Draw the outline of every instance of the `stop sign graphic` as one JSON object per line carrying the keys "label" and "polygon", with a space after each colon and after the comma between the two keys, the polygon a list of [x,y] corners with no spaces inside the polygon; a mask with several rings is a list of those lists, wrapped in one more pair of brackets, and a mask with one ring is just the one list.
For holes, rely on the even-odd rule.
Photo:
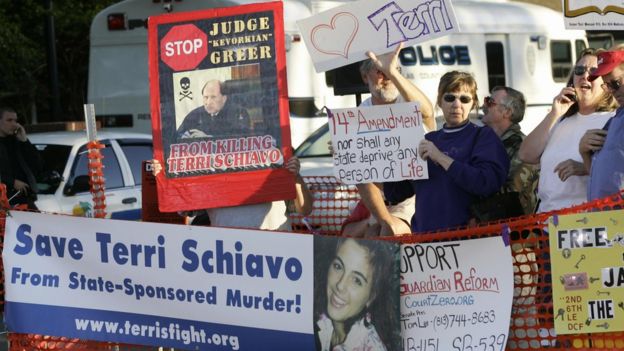
{"label": "stop sign graphic", "polygon": [[162,39],[160,45],[160,54],[161,60],[167,64],[171,68],[176,71],[190,70],[196,68],[199,64],[207,55],[207,35],[193,24],[185,24],[172,27],[168,33]]}

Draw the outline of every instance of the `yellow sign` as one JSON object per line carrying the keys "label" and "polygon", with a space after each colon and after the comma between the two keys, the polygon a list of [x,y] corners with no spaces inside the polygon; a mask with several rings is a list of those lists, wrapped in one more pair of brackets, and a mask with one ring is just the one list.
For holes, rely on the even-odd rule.
{"label": "yellow sign", "polygon": [[619,210],[558,216],[551,217],[549,223],[549,232],[553,294],[553,310],[556,334],[569,334],[620,331],[624,330],[624,210]]}

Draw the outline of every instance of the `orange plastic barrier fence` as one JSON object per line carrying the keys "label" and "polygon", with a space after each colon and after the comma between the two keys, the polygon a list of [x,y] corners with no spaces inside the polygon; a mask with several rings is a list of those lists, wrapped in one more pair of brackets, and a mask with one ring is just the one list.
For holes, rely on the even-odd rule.
{"label": "orange plastic barrier fence", "polygon": [[[591,211],[620,209],[624,208],[624,190],[618,195],[566,209],[493,223],[472,228],[463,228],[456,230],[391,238],[406,243],[460,240],[501,235],[502,230],[509,230],[514,269],[514,292],[509,337],[505,350],[624,350],[624,333],[620,332],[555,336],[552,297],[552,283],[548,237],[546,231],[548,218],[553,214],[561,215]],[[358,201],[358,195],[355,187],[336,183],[332,177],[307,177],[306,181],[312,191],[315,201],[315,207],[313,213],[305,219],[298,215],[293,215],[293,226],[296,232],[314,232],[327,235],[335,235],[339,233],[341,224]],[[9,333],[10,351],[61,350],[156,350],[159,348],[118,344],[37,335]],[[5,211],[0,212],[0,232],[3,240]],[[4,303],[4,287],[0,291]],[[0,205],[2,193],[0,188]]]}

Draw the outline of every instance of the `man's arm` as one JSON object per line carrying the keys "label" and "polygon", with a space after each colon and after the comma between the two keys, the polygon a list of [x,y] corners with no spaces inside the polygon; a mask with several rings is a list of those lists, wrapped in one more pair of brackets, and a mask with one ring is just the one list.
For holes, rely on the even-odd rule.
{"label": "man's arm", "polygon": [[43,169],[43,161],[36,147],[29,141],[25,130],[22,125],[18,124],[18,130],[16,134],[17,144],[22,155],[25,161],[33,176],[36,177]]}
{"label": "man's arm", "polygon": [[607,131],[602,129],[591,129],[586,131],[586,132],[580,140],[579,145],[579,152],[582,157],[584,166],[587,172],[589,172],[591,168],[592,160],[592,154],[597,151],[601,149],[604,143],[606,137]]}
{"label": "man's arm", "polygon": [[382,193],[375,183],[364,183],[357,185],[359,194],[363,202],[367,208],[375,218],[381,227],[380,236],[390,236],[400,234],[404,234],[402,228],[406,224],[399,219],[393,216],[389,213],[383,199]]}
{"label": "man's arm", "polygon": [[286,167],[295,177],[296,197],[294,203],[296,212],[305,216],[309,215],[313,209],[313,204],[314,200],[305,182],[300,174],[300,162],[297,157],[293,156],[286,162]]}
{"label": "man's arm", "polygon": [[408,79],[402,75],[398,68],[398,55],[403,46],[402,42],[394,51],[383,55],[377,56],[372,52],[367,52],[367,55],[380,71],[394,83],[402,97],[408,102],[419,102],[424,125],[426,126],[427,131],[433,131],[437,129],[435,120],[433,116],[433,107],[430,101],[422,91]]}
{"label": "man's arm", "polygon": [[553,100],[551,109],[541,122],[527,135],[520,146],[518,155],[521,160],[530,164],[539,164],[541,156],[550,137],[550,131],[565,112],[573,105],[573,101],[565,95],[575,94],[573,87],[564,87],[561,91]]}
{"label": "man's arm", "polygon": [[197,125],[197,117],[195,111],[198,109],[194,109],[186,115],[182,122],[176,131],[177,138],[185,138],[190,137],[190,131],[195,129]]}

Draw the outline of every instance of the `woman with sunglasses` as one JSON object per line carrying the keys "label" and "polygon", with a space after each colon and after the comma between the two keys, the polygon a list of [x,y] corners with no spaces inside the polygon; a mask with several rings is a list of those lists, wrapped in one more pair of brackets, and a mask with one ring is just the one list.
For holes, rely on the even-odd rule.
{"label": "woman with sunglasses", "polygon": [[416,211],[411,224],[413,232],[423,232],[449,228],[468,224],[471,204],[481,197],[489,196],[499,190],[506,180],[509,166],[509,159],[500,139],[490,127],[480,127],[470,122],[469,117],[470,112],[478,110],[477,85],[473,76],[467,72],[451,71],[442,76],[438,88],[437,106],[442,110],[445,123],[442,129],[427,134],[419,145],[419,156],[427,161],[429,178],[425,180],[414,180],[384,184],[384,192],[388,201],[398,201],[416,193]]}
{"label": "woman with sunglasses", "polygon": [[537,211],[546,212],[586,202],[588,174],[577,146],[585,132],[590,129],[601,128],[614,113],[617,104],[612,96],[600,87],[603,82],[601,78],[589,82],[590,70],[597,68],[597,54],[603,50],[589,48],[581,53],[569,78],[568,83],[553,100],[552,108],[542,121],[524,140],[520,147],[519,156],[525,162],[532,164],[539,164],[541,169],[538,190],[539,205]]}

